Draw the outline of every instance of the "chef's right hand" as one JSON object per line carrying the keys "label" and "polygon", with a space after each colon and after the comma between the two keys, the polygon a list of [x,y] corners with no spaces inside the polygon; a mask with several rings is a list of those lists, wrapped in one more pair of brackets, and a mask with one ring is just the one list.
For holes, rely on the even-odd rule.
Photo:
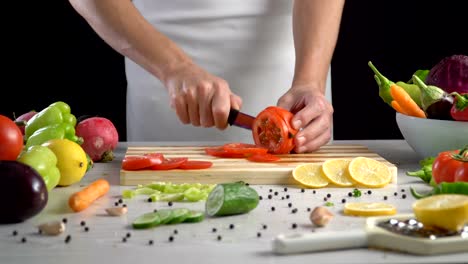
{"label": "chef's right hand", "polygon": [[228,126],[227,121],[230,108],[240,109],[242,103],[242,99],[231,91],[227,82],[223,79],[209,73],[200,67],[194,64],[187,64],[170,73],[165,80],[165,85],[168,90],[171,108],[175,110],[182,123],[187,124],[192,124],[193,126],[214,127],[223,130]]}

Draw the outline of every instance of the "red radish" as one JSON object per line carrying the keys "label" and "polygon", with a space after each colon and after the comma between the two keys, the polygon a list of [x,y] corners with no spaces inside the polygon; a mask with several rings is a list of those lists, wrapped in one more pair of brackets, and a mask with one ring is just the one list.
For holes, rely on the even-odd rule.
{"label": "red radish", "polygon": [[37,114],[38,113],[34,110],[32,110],[28,112],[21,115],[14,120],[16,124],[17,124],[21,131],[24,136],[25,133],[25,126],[28,120],[32,118],[33,116]]}
{"label": "red radish", "polygon": [[114,157],[113,152],[118,142],[118,133],[113,123],[109,119],[102,117],[91,117],[83,120],[78,123],[76,127],[76,135],[83,138],[83,143],[81,146],[94,162],[105,162],[113,160]]}

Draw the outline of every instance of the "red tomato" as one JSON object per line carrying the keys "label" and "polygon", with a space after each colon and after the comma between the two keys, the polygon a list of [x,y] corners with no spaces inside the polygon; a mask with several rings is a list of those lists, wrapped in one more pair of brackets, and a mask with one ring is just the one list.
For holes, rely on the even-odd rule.
{"label": "red tomato", "polygon": [[0,160],[16,160],[23,148],[23,137],[22,133],[20,129],[13,120],[5,116],[0,115]]}
{"label": "red tomato", "polygon": [[242,154],[245,156],[247,156],[255,154],[265,154],[269,151],[266,148],[257,146],[258,145],[243,143],[228,143],[222,146],[222,148],[226,151],[230,153],[237,154]]}
{"label": "red tomato", "polygon": [[272,162],[280,160],[280,157],[270,154],[266,153],[264,154],[255,154],[247,158],[249,161],[258,162]]}
{"label": "red tomato", "polygon": [[223,158],[245,158],[245,155],[243,154],[238,154],[227,151],[221,147],[208,147],[206,148],[205,149],[205,153],[212,156]]}
{"label": "red tomato", "polygon": [[444,182],[451,182],[463,180],[464,181],[468,181],[468,160],[465,154],[468,149],[464,149],[462,152],[455,150],[442,152],[438,155],[434,161],[432,168],[432,172],[434,180],[437,184]]}
{"label": "red tomato", "polygon": [[127,156],[123,159],[122,164],[122,169],[127,170],[139,170],[148,168],[153,165],[153,163],[150,157],[144,156]]}
{"label": "red tomato", "polygon": [[166,170],[175,169],[182,165],[184,163],[188,161],[188,158],[186,157],[180,157],[176,158],[165,158],[162,163],[154,165],[153,165],[149,168],[152,170]]}
{"label": "red tomato", "polygon": [[187,161],[179,166],[178,168],[181,169],[187,169],[185,170],[194,169],[203,169],[210,168],[213,164],[212,162],[208,161],[190,160]]}
{"label": "red tomato", "polygon": [[153,165],[160,164],[164,161],[164,155],[160,153],[147,153],[143,155],[151,159]]}
{"label": "red tomato", "polygon": [[298,130],[293,129],[291,125],[292,113],[278,107],[267,107],[266,109],[259,113],[255,119],[252,130],[255,143],[257,145],[268,149],[270,153],[277,154],[285,154],[290,152],[294,147],[294,137]]}

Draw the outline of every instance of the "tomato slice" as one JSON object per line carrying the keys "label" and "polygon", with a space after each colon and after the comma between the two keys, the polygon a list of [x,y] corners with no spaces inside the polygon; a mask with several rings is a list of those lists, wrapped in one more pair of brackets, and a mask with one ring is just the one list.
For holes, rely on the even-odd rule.
{"label": "tomato slice", "polygon": [[188,170],[193,169],[205,169],[210,168],[213,164],[212,162],[208,161],[193,160],[189,160],[179,166],[178,168],[180,169],[184,169]]}
{"label": "tomato slice", "polygon": [[165,159],[163,154],[161,153],[145,153],[144,156],[149,157],[154,165],[159,164],[161,164],[164,160]]}
{"label": "tomato slice", "polygon": [[242,143],[228,143],[222,146],[222,148],[226,151],[230,153],[237,154],[242,154],[245,156],[249,156],[255,154],[266,154],[268,151],[268,149],[263,147],[258,146],[254,144]]}
{"label": "tomato slice", "polygon": [[257,115],[252,128],[252,132],[255,144],[267,148],[269,153],[278,154],[285,154],[290,152],[294,147],[294,136],[297,131],[291,128],[290,123],[290,118],[288,122],[284,121],[287,117],[286,114],[280,114],[280,111],[276,111],[272,108],[268,107]]}
{"label": "tomato slice", "polygon": [[246,158],[250,161],[257,162],[272,162],[280,160],[280,157],[277,156],[272,154],[267,153],[265,154],[255,154]]}
{"label": "tomato slice", "polygon": [[148,169],[155,170],[166,170],[175,169],[182,165],[184,163],[188,161],[188,158],[186,157],[178,157],[176,158],[166,158],[159,164],[153,165]]}
{"label": "tomato slice", "polygon": [[144,156],[128,156],[123,159],[122,164],[122,169],[127,170],[138,170],[148,168],[153,165],[153,163],[150,157]]}
{"label": "tomato slice", "polygon": [[205,153],[212,156],[223,158],[245,158],[245,155],[240,153],[234,153],[227,151],[221,146],[219,147],[206,147],[205,149]]}

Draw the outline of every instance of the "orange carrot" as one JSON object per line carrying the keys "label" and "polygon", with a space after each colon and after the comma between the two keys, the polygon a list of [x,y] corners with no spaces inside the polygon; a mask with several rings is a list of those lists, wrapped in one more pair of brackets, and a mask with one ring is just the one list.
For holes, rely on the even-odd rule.
{"label": "orange carrot", "polygon": [[403,111],[407,113],[407,115],[423,118],[427,118],[424,112],[403,88],[395,84],[392,84],[390,88],[390,92],[392,97],[396,101]]}
{"label": "orange carrot", "polygon": [[398,112],[405,115],[408,115],[401,107],[398,103],[397,101],[393,100],[392,99],[391,104],[392,108]]}
{"label": "orange carrot", "polygon": [[71,195],[69,199],[68,203],[70,207],[73,211],[78,212],[83,210],[87,208],[96,200],[107,193],[110,188],[109,182],[104,179],[98,179],[87,186],[83,189]]}

